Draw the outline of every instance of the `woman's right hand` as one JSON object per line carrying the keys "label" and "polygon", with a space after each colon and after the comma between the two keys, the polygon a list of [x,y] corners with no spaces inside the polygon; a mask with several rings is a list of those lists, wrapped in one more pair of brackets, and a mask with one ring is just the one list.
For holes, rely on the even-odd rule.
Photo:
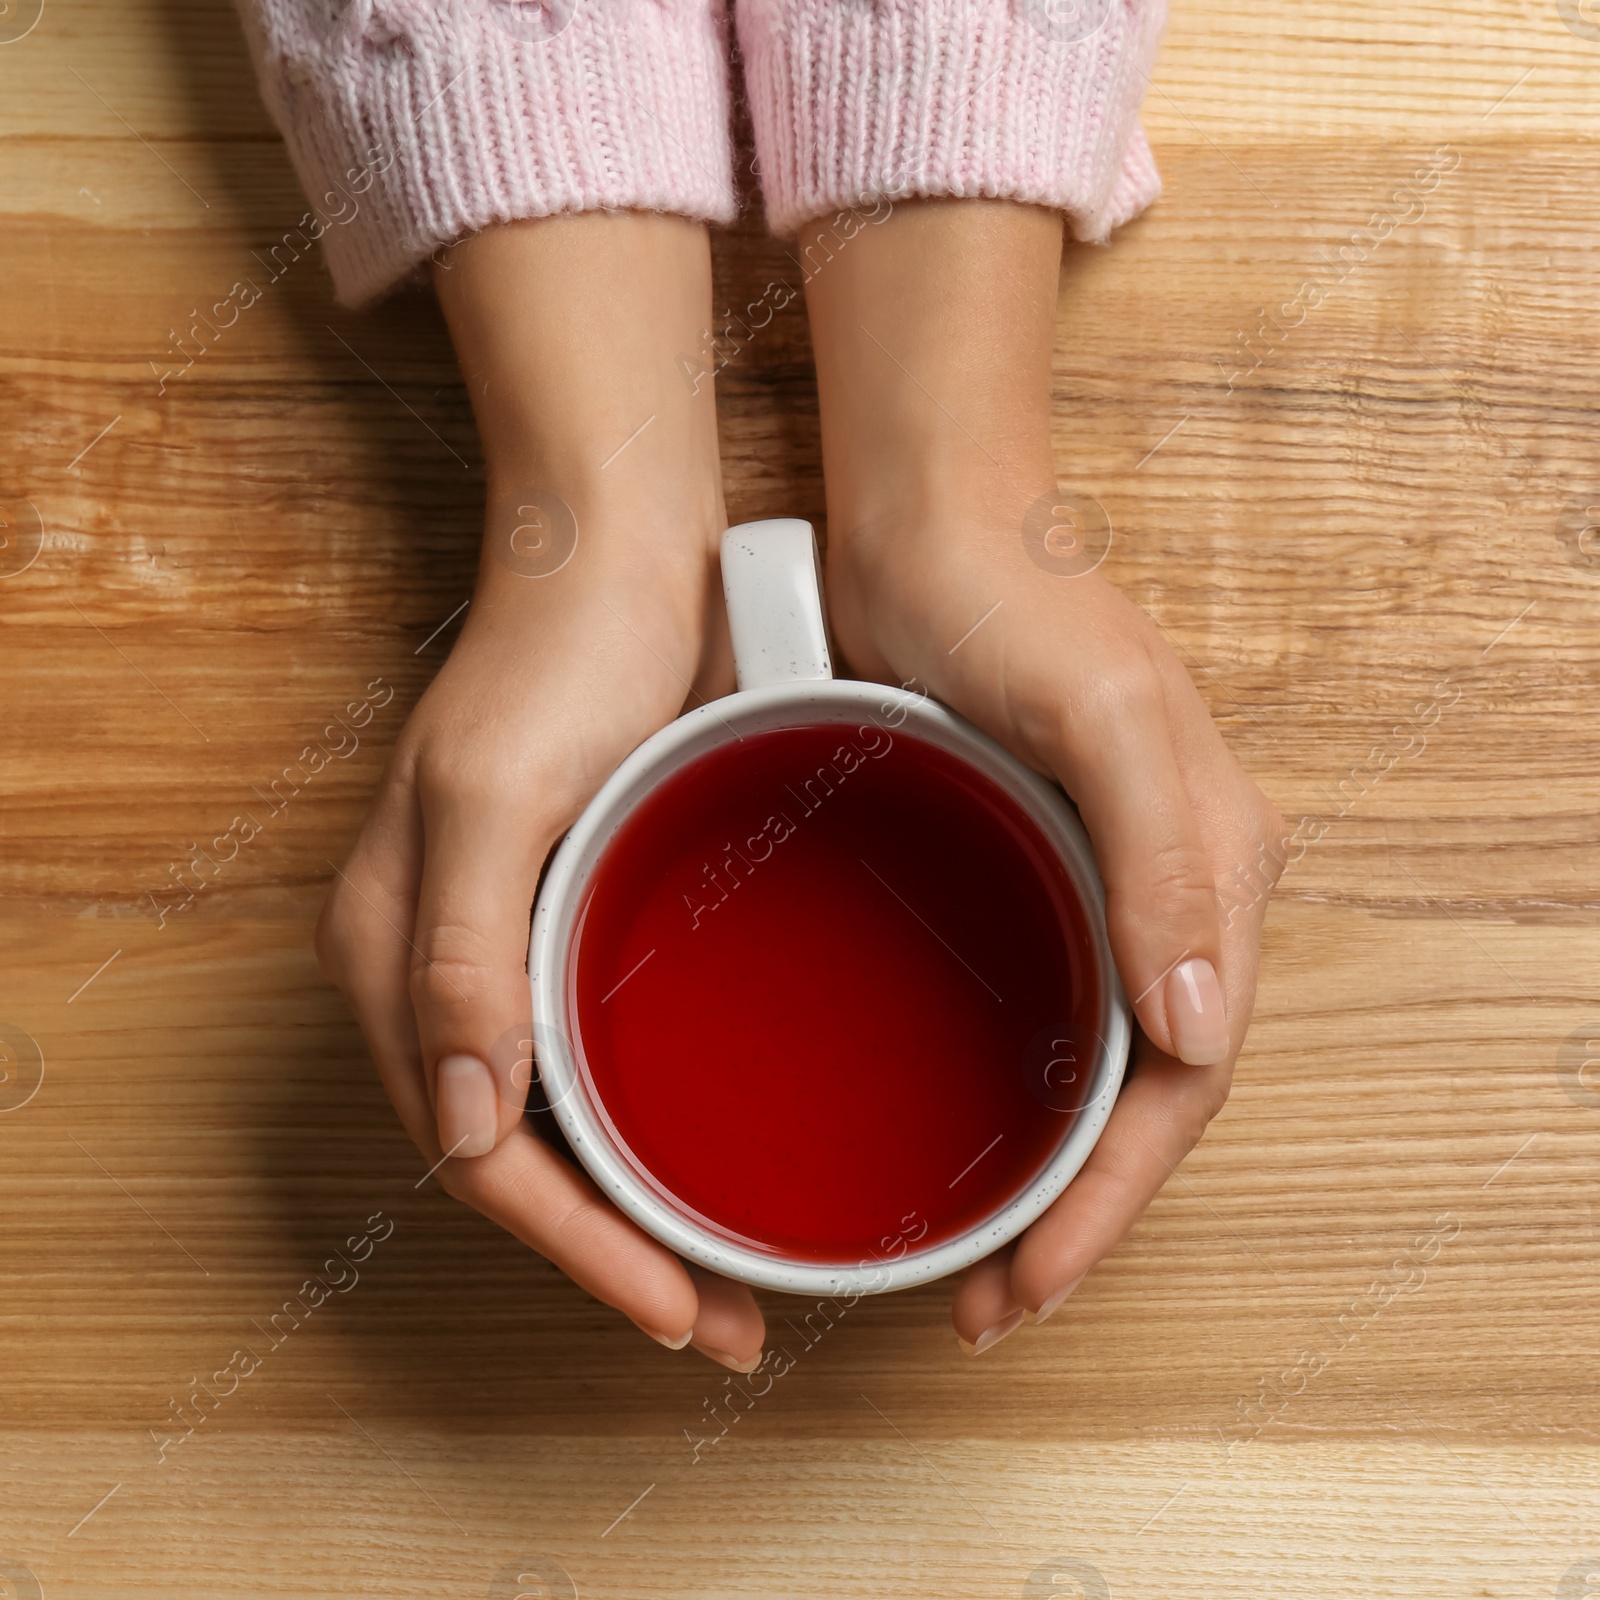
{"label": "woman's right hand", "polygon": [[1005,201],[965,199],[907,203],[858,238],[807,285],[819,379],[830,524],[828,595],[838,646],[854,672],[883,682],[916,682],[1063,788],[1079,807],[1105,881],[1108,941],[1139,1026],[1125,1080],[1100,1139],[1071,1185],[1017,1241],[969,1269],[953,1296],[953,1322],[964,1349],[978,1355],[1024,1322],[1044,1319],[1124,1237],[1224,1104],[1252,1011],[1267,899],[1284,865],[1285,824],[1228,750],[1177,653],[1149,618],[1091,569],[1106,551],[1073,539],[1073,508],[1061,505],[1052,451],[1052,370],[1063,227],[1058,213]]}
{"label": "woman's right hand", "polygon": [[764,1326],[749,1289],[687,1267],[615,1209],[586,1175],[533,1133],[524,1121],[531,1016],[526,964],[530,912],[545,857],[622,758],[686,706],[732,688],[732,667],[718,579],[717,545],[724,522],[712,393],[692,394],[676,358],[695,347],[709,312],[709,255],[703,228],[678,219],[618,214],[559,218],[495,229],[457,246],[437,283],[478,414],[490,476],[483,560],[468,620],[447,662],[407,721],[357,844],[334,882],[317,931],[318,958],[351,1003],[403,1124],[447,1191],[484,1213],[667,1346],[693,1345],[722,1364],[746,1371],[760,1359]]}

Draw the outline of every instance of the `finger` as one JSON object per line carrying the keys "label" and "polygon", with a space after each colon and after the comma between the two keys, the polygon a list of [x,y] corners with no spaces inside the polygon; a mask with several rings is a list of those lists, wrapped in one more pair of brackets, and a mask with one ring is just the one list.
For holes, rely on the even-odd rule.
{"label": "finger", "polygon": [[[699,1306],[694,1288],[678,1259],[611,1208],[588,1178],[520,1128],[503,1144],[506,1160],[446,1160],[438,1169],[440,1183],[550,1260],[598,1298],[622,1311],[658,1342],[681,1349],[691,1338]],[[423,1053],[408,992],[415,948],[409,930],[414,893],[403,866],[420,852],[421,822],[405,791],[397,787],[383,792],[361,841],[336,881],[318,928],[318,952],[328,973],[346,994],[373,1054],[382,1081],[404,1124],[430,1167],[443,1157],[422,1067]]]}
{"label": "finger", "polygon": [[[1231,1059],[1241,1049],[1253,1009],[1261,933],[1267,909],[1266,894],[1260,894],[1227,920],[1223,943],[1230,1026],[1230,1063],[1195,1070],[1163,1054],[1143,1035],[1136,1039],[1132,1068],[1103,1133],[1085,1165],[1066,1191],[1019,1242],[1010,1275],[1013,1289],[1032,1321],[1043,1321],[1077,1288],[1086,1273],[1118,1244],[1200,1137],[1226,1098],[1232,1075]],[[1271,807],[1258,800],[1252,803],[1255,821],[1246,826],[1242,813],[1218,834],[1220,854],[1282,828]]]}
{"label": "finger", "polygon": [[[1235,1048],[1243,1038],[1235,1017],[1235,991],[1242,976],[1254,977],[1254,947],[1247,971],[1238,970],[1233,951],[1233,934],[1240,929],[1259,929],[1259,915],[1286,867],[1294,835],[1264,794],[1241,772],[1190,677],[1174,653],[1167,650],[1159,658],[1174,749],[1203,838],[1211,841],[1212,868],[1223,932],[1224,962],[1222,975]],[[1244,987],[1253,994],[1253,980]]]}
{"label": "finger", "polygon": [[334,867],[334,880],[316,928],[315,947],[323,971],[343,992],[362,1031],[384,1087],[410,1137],[430,1163],[439,1158],[435,1119],[422,1070],[422,1055],[409,994],[415,885],[407,866],[420,858],[421,823],[407,791],[396,785],[381,790],[362,837],[343,868]]}
{"label": "finger", "polygon": [[1084,1166],[1066,1190],[1018,1242],[1009,1279],[1017,1301],[1042,1322],[1077,1285],[1086,1273],[1119,1243],[1198,1140],[1225,1098],[1232,1069],[1226,1064],[1197,1069],[1158,1051],[1148,1039],[1137,1041],[1134,1064],[1106,1126]]}
{"label": "finger", "polygon": [[688,1272],[676,1256],[612,1207],[589,1177],[519,1126],[490,1152],[474,1160],[446,1160],[439,1175],[448,1192],[485,1215],[548,1260],[594,1297],[622,1312],[659,1343],[680,1350],[698,1329],[699,1297]]}
{"label": "finger", "polygon": [[1221,979],[1222,943],[1212,867],[1176,761],[1163,686],[1154,664],[1137,655],[1117,667],[1102,663],[1093,681],[1078,695],[1069,696],[1043,755],[1080,809],[1092,839],[1107,891],[1107,927],[1114,958],[1143,1030],[1161,1050],[1192,1065],[1213,1065],[1229,1057],[1229,1023]]}
{"label": "finger", "polygon": [[1024,1318],[1024,1308],[1016,1298],[1011,1285],[1011,1269],[1014,1247],[1007,1246],[969,1268],[957,1289],[952,1306],[952,1318],[961,1348],[969,1357],[981,1355],[1020,1326]]}
{"label": "finger", "polygon": [[692,1346],[710,1359],[739,1373],[752,1373],[762,1360],[765,1331],[764,1319],[749,1288],[698,1266],[684,1263],[698,1295],[698,1312],[695,1320]]}
{"label": "finger", "polygon": [[440,1146],[460,1158],[482,1157],[519,1124],[530,1081],[520,1048],[506,1049],[506,1041],[527,1036],[530,1005],[527,965],[529,922],[540,869],[556,832],[532,811],[497,797],[454,795],[425,806],[427,838],[417,909],[409,986],[427,1078],[437,1113]]}

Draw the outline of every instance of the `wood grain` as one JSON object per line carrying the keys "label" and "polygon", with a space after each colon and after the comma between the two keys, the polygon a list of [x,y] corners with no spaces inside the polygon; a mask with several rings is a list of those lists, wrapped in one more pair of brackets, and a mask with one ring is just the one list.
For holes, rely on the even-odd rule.
{"label": "wood grain", "polygon": [[[335,307],[319,260],[297,260],[183,378],[159,385],[169,329],[251,273],[304,208],[227,9],[180,0],[48,0],[38,28],[0,51],[0,501],[38,508],[38,557],[0,583],[2,995],[11,1073],[1,1150],[0,1593],[196,1596],[556,1593],[553,1561],[583,1595],[1094,1595],[1086,1562],[1116,1596],[1553,1596],[1600,1594],[1600,1085],[1577,1074],[1599,1025],[1599,562],[1576,539],[1600,493],[1596,105],[1600,40],[1565,26],[1578,4],[1242,0],[1178,7],[1146,110],[1167,193],[1110,248],[1068,251],[1055,359],[1061,481],[1102,501],[1116,530],[1107,568],[1175,638],[1234,749],[1286,813],[1330,824],[1286,879],[1268,926],[1258,1017],[1230,1105],[1127,1242],[1055,1318],[970,1364],[957,1353],[938,1286],[859,1305],[809,1341],[776,1296],[770,1318],[796,1369],[696,1462],[688,1443],[726,1391],[714,1368],[652,1349],[536,1259],[438,1193],[385,1106],[354,1027],[311,959],[309,925],[407,710],[441,660],[472,576],[482,474],[468,406],[436,310],[413,294],[358,318]],[[746,349],[719,381],[730,515],[823,514],[814,383],[798,306]],[[377,678],[395,690],[360,742],[278,812],[188,913],[159,926],[149,899]],[[286,1334],[273,1312],[376,1212],[395,1224],[352,1283]],[[753,213],[716,242],[719,295],[735,305],[790,268]],[[242,1346],[261,1366],[164,1461],[150,1432]],[[1386,236],[1340,273],[1339,247],[1379,214]],[[1415,207],[1395,201],[1443,149],[1456,158]],[[1312,280],[1327,291],[1300,322],[1281,310]]]}

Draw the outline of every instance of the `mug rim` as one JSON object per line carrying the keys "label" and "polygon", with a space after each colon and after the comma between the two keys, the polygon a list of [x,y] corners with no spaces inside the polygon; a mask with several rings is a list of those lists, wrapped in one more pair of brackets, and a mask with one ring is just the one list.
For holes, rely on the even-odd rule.
{"label": "mug rim", "polygon": [[[614,1204],[659,1242],[700,1266],[754,1286],[801,1294],[880,1293],[942,1278],[983,1258],[1018,1235],[1053,1203],[1082,1168],[1105,1126],[1125,1073],[1132,1035],[1131,1012],[1108,945],[1104,892],[1087,835],[1064,795],[980,730],[930,696],[861,680],[828,678],[787,682],[741,691],[694,708],[644,741],[618,766],[557,847],[538,895],[530,929],[528,965],[537,1067],[551,1110],[581,1164]],[[1078,1111],[1047,1162],[1017,1195],[974,1226],[927,1249],[867,1258],[853,1265],[804,1261],[747,1248],[694,1221],[681,1207],[665,1203],[607,1131],[608,1117],[590,1099],[579,1064],[581,1041],[569,1004],[567,974],[590,880],[603,852],[646,795],[670,775],[741,734],[734,721],[760,722],[750,733],[850,720],[837,711],[871,705],[893,722],[890,731],[920,737],[965,761],[1021,804],[1064,865],[1083,906],[1099,967],[1099,1042],[1088,1100]]]}

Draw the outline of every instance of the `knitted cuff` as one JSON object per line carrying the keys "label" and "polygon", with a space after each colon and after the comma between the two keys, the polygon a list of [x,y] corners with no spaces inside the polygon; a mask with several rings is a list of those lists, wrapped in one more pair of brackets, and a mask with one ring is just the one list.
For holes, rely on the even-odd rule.
{"label": "knitted cuff", "polygon": [[355,306],[381,295],[440,247],[492,224],[568,211],[632,208],[726,222],[736,211],[727,125],[729,112],[723,0],[238,0],[268,107],[280,127],[313,209],[297,227],[323,242],[340,300]]}
{"label": "knitted cuff", "polygon": [[1098,242],[1155,198],[1161,185],[1137,118],[1165,14],[1165,0],[740,0],[739,33],[769,223],[780,236],[793,233],[804,221],[886,195],[997,197],[1041,204],[1065,211],[1077,238]]}

